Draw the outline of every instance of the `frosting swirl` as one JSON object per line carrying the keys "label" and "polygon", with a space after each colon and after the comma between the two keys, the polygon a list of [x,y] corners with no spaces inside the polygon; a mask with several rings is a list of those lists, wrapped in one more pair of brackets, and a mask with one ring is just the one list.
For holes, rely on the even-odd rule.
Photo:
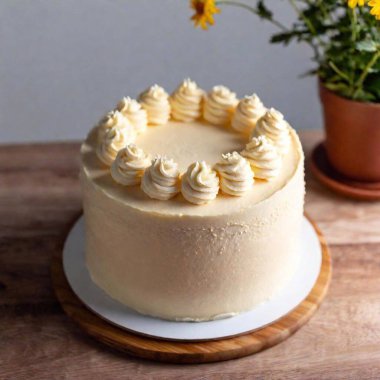
{"label": "frosting swirl", "polygon": [[215,86],[210,93],[206,96],[204,105],[203,116],[205,120],[213,124],[219,125],[223,125],[228,124],[231,118],[233,110],[238,102],[237,98],[235,93],[231,92],[227,87],[223,86]]}
{"label": "frosting swirl", "polygon": [[140,93],[139,99],[141,106],[146,110],[148,118],[148,123],[155,125],[161,125],[166,124],[169,119],[170,115],[170,108],[169,97],[165,90],[161,87],[155,84],[141,94]]}
{"label": "frosting swirl", "polygon": [[274,145],[277,149],[280,154],[284,154],[288,152],[290,144],[290,140],[289,125],[284,118],[283,114],[273,108],[272,108],[267,111],[263,117],[259,119],[253,132],[252,136],[255,137],[262,135],[265,135]]}
{"label": "frosting swirl", "polygon": [[135,137],[133,129],[129,128],[124,128],[117,126],[113,126],[105,133],[102,139],[98,142],[98,146],[96,152],[99,159],[106,165],[110,166],[116,157],[119,150],[125,147],[129,143],[133,142]]}
{"label": "frosting swirl", "polygon": [[141,133],[145,131],[147,127],[147,113],[136,100],[129,97],[123,97],[116,106],[117,110],[121,112],[129,121],[134,128],[137,133]]}
{"label": "frosting swirl", "polygon": [[126,119],[122,113],[116,110],[111,110],[113,111],[108,112],[100,121],[98,124],[98,141],[102,141],[107,131],[113,127],[124,128],[132,128],[132,127],[129,122],[128,119]]}
{"label": "frosting swirl", "polygon": [[275,177],[279,174],[282,164],[282,160],[274,146],[272,145],[264,135],[255,137],[247,144],[245,149],[241,153],[242,156],[246,158],[249,162],[256,178],[264,179],[265,180],[269,180]]}
{"label": "frosting swirl", "polygon": [[207,203],[215,199],[219,190],[219,179],[216,172],[203,161],[201,162],[196,162],[190,165],[182,178],[182,186],[181,188],[183,197],[191,203],[198,205]]}
{"label": "frosting swirl", "polygon": [[129,186],[139,184],[146,168],[147,168],[151,165],[151,161],[149,155],[145,154],[143,150],[139,148],[134,144],[129,144],[124,148],[119,151],[111,167],[111,174],[114,180],[118,183],[125,186]]}
{"label": "frosting swirl", "polygon": [[151,166],[146,170],[142,179],[141,186],[142,190],[151,198],[161,200],[167,200],[173,197],[179,193],[179,174],[178,165],[171,159],[159,156],[154,159]]}
{"label": "frosting swirl", "polygon": [[249,162],[239,154],[236,152],[223,154],[220,162],[215,165],[215,169],[218,173],[220,177],[220,187],[223,193],[235,196],[241,196],[252,187],[254,181],[253,179],[254,175],[251,169]]}
{"label": "frosting swirl", "polygon": [[260,118],[266,113],[266,109],[259,97],[255,94],[249,96],[245,96],[245,98],[240,100],[233,116],[231,126],[236,130],[243,133],[250,133],[254,129],[259,118]]}
{"label": "frosting swirl", "polygon": [[189,122],[200,118],[202,109],[202,102],[204,94],[204,91],[198,87],[196,83],[188,78],[184,80],[181,84],[173,93],[170,98],[171,109],[172,117],[176,120],[185,122]]}

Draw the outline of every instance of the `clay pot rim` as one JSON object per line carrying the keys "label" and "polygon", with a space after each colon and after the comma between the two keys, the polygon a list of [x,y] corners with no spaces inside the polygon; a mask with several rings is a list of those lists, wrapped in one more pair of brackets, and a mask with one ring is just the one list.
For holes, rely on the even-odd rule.
{"label": "clay pot rim", "polygon": [[373,108],[379,110],[380,108],[380,102],[359,101],[346,98],[327,88],[322,81],[320,77],[318,77],[318,79],[319,89],[321,96],[323,91],[324,92],[334,97],[351,104],[357,107],[364,107]]}

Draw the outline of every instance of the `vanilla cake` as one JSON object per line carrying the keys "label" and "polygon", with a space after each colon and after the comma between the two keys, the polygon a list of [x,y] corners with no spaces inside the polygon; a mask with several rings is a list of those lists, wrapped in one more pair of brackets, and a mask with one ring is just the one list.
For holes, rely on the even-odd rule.
{"label": "vanilla cake", "polygon": [[207,94],[188,78],[170,95],[160,86],[155,85],[143,92],[138,99],[124,98],[90,132],[81,149],[81,177],[86,240],[86,262],[93,281],[114,299],[141,313],[169,320],[188,321],[205,321],[232,316],[251,309],[274,296],[284,288],[297,268],[300,253],[299,245],[304,199],[304,156],[298,136],[278,110],[266,108],[256,94],[240,99],[225,86],[216,86]]}

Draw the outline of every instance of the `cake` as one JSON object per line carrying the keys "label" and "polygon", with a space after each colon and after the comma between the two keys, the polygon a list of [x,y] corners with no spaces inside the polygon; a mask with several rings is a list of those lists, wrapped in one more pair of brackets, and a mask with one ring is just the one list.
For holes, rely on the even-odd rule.
{"label": "cake", "polygon": [[265,107],[256,94],[239,100],[233,92],[224,86],[216,86],[207,93],[187,78],[170,95],[160,86],[154,85],[142,93],[138,99],[124,98],[89,133],[81,148],[81,177],[86,242],[85,251],[87,267],[93,281],[112,298],[143,314],[169,320],[184,321],[205,321],[228,317],[250,310],[279,293],[291,279],[297,267],[300,254],[299,247],[304,198],[304,155],[296,132],[278,110]]}

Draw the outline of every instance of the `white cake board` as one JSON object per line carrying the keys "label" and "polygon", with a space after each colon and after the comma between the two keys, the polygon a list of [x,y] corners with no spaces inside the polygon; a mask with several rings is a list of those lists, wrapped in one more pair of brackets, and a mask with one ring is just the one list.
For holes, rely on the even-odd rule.
{"label": "white cake board", "polygon": [[207,340],[218,339],[237,335],[259,329],[279,319],[294,309],[305,299],[312,289],[318,277],[321,268],[322,252],[318,237],[311,223],[305,217],[302,224],[301,239],[301,252],[299,265],[293,277],[286,287],[279,294],[268,301],[261,304],[252,310],[230,318],[214,321],[196,323],[192,322],[173,322],[142,315],[127,307],[108,296],[105,292],[92,282],[85,263],[84,246],[85,242],[83,217],[81,217],[72,228],[66,239],[63,252],[63,267],[68,281],[73,291],[87,307],[102,318],[119,327],[138,333],[158,338],[176,340]]}

